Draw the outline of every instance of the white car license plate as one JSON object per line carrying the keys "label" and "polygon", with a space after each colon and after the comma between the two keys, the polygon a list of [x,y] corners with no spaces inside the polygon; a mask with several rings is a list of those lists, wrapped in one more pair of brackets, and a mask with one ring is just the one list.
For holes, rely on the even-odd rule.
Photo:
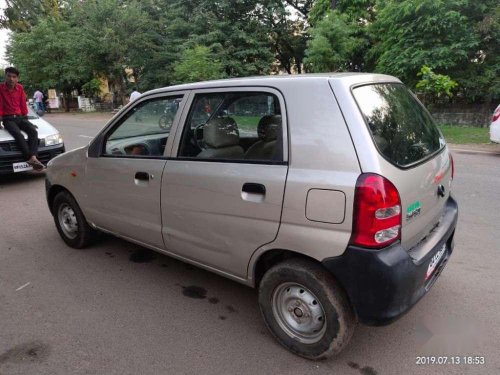
{"label": "white car license plate", "polygon": [[445,255],[446,251],[446,244],[444,244],[440,250],[433,256],[429,264],[425,279],[426,281],[431,276],[442,258]]}
{"label": "white car license plate", "polygon": [[33,170],[33,167],[27,163],[25,162],[19,162],[17,163],[13,163],[13,170],[15,173],[25,171]]}

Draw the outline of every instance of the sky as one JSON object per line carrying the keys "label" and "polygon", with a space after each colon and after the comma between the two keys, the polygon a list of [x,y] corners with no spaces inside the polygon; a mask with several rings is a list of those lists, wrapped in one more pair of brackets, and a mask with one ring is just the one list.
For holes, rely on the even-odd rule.
{"label": "sky", "polygon": [[[2,29],[0,29],[0,67],[6,67],[7,63],[5,59],[5,46],[7,42],[9,33],[8,30]],[[3,14],[3,10],[5,6],[5,0],[0,0],[0,13]]]}

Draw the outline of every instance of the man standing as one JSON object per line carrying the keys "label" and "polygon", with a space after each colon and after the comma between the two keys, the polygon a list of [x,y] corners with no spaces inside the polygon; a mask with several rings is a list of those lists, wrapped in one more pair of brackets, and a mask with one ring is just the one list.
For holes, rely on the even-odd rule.
{"label": "man standing", "polygon": [[[35,126],[27,120],[28,111],[26,101],[26,95],[22,86],[18,83],[19,75],[19,71],[13,67],[5,68],[5,82],[0,84],[0,117],[6,130],[12,135],[22,152],[26,162],[38,171],[42,170],[46,167],[37,159],[36,155],[38,148],[38,133]],[[21,131],[25,132],[28,136],[28,141],[27,143]]]}
{"label": "man standing", "polygon": [[133,92],[131,93],[129,101],[131,102],[135,100],[139,97],[140,97],[141,93],[137,90],[137,87],[134,87]]}
{"label": "man standing", "polygon": [[45,112],[44,111],[44,97],[43,93],[39,90],[37,90],[34,94],[33,98],[35,101],[37,107],[37,111]]}

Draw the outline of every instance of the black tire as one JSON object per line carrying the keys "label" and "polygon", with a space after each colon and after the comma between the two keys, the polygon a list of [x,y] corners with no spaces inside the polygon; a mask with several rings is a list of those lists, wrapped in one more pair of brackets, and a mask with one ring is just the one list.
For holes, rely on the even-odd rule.
{"label": "black tire", "polygon": [[[270,331],[283,346],[292,352],[308,359],[323,359],[339,353],[346,347],[352,336],[356,323],[356,319],[345,294],[332,275],[319,264],[309,260],[296,258],[287,260],[272,267],[265,274],[260,283],[259,290],[259,305],[266,324]],[[305,328],[306,334],[301,338],[291,336],[300,331],[293,331],[292,325],[297,325],[298,330]],[[310,326],[324,320],[323,326]],[[299,309],[289,305],[296,302]],[[283,306],[283,308],[277,308],[272,306]],[[319,317],[324,312],[323,318]],[[297,322],[296,319],[305,321]],[[280,300],[282,303],[274,303]],[[307,335],[318,335],[313,337]],[[296,310],[300,315],[296,315]]]}
{"label": "black tire", "polygon": [[[61,237],[68,246],[78,249],[85,248],[94,242],[97,237],[97,231],[90,227],[87,222],[85,217],[76,201],[68,191],[62,191],[57,194],[53,200],[52,211],[56,227]],[[63,227],[61,223],[59,211],[67,208],[71,209],[68,211],[73,213],[72,217],[76,220],[76,228],[74,236],[70,235],[68,229]]]}

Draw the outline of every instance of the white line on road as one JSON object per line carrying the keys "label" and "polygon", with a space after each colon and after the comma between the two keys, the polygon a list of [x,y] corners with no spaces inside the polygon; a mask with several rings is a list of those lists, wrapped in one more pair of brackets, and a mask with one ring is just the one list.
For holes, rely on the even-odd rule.
{"label": "white line on road", "polygon": [[79,135],[79,137],[89,138],[93,139],[95,137],[91,136],[83,135]]}
{"label": "white line on road", "polygon": [[16,289],[16,291],[20,291],[21,290],[31,284],[30,283],[29,281],[28,283],[27,283],[20,287]]}

